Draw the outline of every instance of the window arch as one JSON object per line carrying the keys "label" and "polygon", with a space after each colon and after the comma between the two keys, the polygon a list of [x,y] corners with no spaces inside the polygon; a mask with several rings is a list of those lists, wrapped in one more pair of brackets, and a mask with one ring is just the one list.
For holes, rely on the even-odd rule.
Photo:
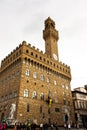
{"label": "window arch", "polygon": [[29,92],[28,89],[25,89],[24,92],[24,97],[28,97],[29,96]]}
{"label": "window arch", "polygon": [[40,96],[41,100],[44,100],[44,93],[41,93]]}
{"label": "window arch", "polygon": [[35,99],[37,98],[37,94],[36,91],[33,91],[32,98]]}
{"label": "window arch", "polygon": [[26,49],[26,53],[29,53],[28,49],[27,51]]}
{"label": "window arch", "polygon": [[25,73],[27,77],[28,75],[29,77],[30,73],[29,68],[28,70],[27,68]]}

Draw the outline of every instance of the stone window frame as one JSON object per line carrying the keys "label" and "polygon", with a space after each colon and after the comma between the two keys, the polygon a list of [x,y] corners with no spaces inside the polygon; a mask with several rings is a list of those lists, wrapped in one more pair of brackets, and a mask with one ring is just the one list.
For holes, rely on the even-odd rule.
{"label": "stone window frame", "polygon": [[41,75],[40,78],[41,82],[42,81],[46,80],[44,79],[44,75]]}
{"label": "stone window frame", "polygon": [[28,89],[25,89],[24,92],[24,97],[29,97],[29,93]]}
{"label": "stone window frame", "polygon": [[27,68],[25,72],[26,76],[29,76],[30,74],[30,70],[28,69]]}
{"label": "stone window frame", "polygon": [[43,91],[40,95],[40,99],[43,100],[44,100],[44,95]]}
{"label": "stone window frame", "polygon": [[56,86],[57,85],[57,81],[55,79],[54,81],[54,85]]}
{"label": "stone window frame", "polygon": [[36,72],[33,72],[33,78],[35,78],[35,80],[38,76]]}
{"label": "stone window frame", "polygon": [[33,91],[32,96],[33,99],[37,99],[37,92],[35,91]]}

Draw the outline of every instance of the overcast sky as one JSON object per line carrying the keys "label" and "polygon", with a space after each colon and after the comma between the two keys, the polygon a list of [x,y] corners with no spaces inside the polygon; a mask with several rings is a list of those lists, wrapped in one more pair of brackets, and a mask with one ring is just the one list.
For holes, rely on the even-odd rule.
{"label": "overcast sky", "polygon": [[59,49],[59,60],[71,67],[71,71],[72,79],[71,84],[71,88],[81,87],[87,84],[87,33],[87,0],[0,0],[0,61],[4,58],[24,40],[37,48],[38,48],[44,52],[45,50],[44,42],[43,38],[44,20],[48,18],[49,16],[55,21],[56,27],[56,28],[59,32],[58,51]]}

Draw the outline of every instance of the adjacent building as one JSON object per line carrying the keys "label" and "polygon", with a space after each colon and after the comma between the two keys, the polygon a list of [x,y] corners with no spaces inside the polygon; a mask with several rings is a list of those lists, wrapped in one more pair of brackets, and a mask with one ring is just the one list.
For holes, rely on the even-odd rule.
{"label": "adjacent building", "polygon": [[63,125],[65,120],[66,121],[70,120],[74,121],[74,113],[72,97],[70,82],[71,82],[71,74],[70,67],[67,65],[59,61],[58,47],[58,43],[57,42],[59,38],[59,36],[58,32],[55,28],[55,22],[49,17],[44,21],[45,27],[43,31],[43,37],[45,41],[45,53],[44,53],[30,44],[25,41],[24,41],[5,58],[3,59],[1,63],[0,74],[0,119],[6,118],[9,122],[16,121],[24,122],[28,119],[39,124],[40,122],[47,123],[53,122],[57,121],[59,125]]}
{"label": "adjacent building", "polygon": [[75,88],[72,92],[74,106],[75,116],[75,122],[78,122],[80,126],[81,125],[85,125],[83,124],[87,123],[87,85],[83,86],[85,87],[81,87]]}

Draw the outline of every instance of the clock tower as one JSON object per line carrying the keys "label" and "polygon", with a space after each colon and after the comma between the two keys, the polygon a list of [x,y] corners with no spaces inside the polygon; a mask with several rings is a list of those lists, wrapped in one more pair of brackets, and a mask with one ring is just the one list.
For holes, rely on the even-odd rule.
{"label": "clock tower", "polygon": [[57,42],[59,38],[58,32],[55,28],[55,23],[49,16],[45,21],[45,29],[43,31],[43,37],[45,41],[45,53],[55,60],[59,61],[57,60],[59,60],[58,53],[58,49]]}

